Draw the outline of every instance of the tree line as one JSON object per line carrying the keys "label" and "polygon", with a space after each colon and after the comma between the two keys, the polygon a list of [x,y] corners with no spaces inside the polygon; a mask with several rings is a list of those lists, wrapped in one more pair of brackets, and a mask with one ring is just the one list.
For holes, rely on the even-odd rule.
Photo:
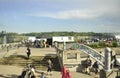
{"label": "tree line", "polygon": [[17,34],[19,33],[15,33],[11,32],[13,33],[9,32],[8,31],[7,36],[43,36],[43,35],[51,37],[54,36],[103,36],[103,37],[107,35],[105,33],[101,33],[89,32],[39,32],[41,33],[35,32],[25,33]]}

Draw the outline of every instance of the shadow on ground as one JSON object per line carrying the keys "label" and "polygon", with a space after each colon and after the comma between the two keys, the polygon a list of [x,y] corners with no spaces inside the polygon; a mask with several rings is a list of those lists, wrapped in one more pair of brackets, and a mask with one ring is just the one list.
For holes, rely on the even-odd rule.
{"label": "shadow on ground", "polygon": [[14,75],[5,75],[7,76],[3,75],[0,75],[0,78],[18,78],[18,75],[12,74]]}

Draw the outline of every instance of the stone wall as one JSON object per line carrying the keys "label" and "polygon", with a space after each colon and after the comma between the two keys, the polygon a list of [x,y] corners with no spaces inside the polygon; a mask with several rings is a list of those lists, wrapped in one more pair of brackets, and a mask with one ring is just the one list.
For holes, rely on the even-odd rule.
{"label": "stone wall", "polygon": [[[67,51],[63,51],[61,55],[62,55],[62,61],[63,65],[64,65],[71,71],[82,71],[84,67],[82,66],[84,66],[84,62],[88,56],[88,55],[79,50],[65,50]],[[92,58],[91,59],[94,61]]]}

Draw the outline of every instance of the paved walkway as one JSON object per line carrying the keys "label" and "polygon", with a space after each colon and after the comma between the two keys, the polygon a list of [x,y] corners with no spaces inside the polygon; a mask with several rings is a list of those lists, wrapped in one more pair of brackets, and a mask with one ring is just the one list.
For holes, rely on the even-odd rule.
{"label": "paved walkway", "polygon": [[[20,75],[23,68],[18,66],[3,65],[0,65],[0,78],[18,78],[16,77]],[[32,54],[30,55],[35,56],[42,56],[51,55],[55,55],[56,53],[55,49],[53,48],[31,48],[31,52]],[[12,50],[5,54],[5,57],[15,54],[16,55],[26,55],[26,51],[25,53],[26,49],[25,47],[21,47],[21,48],[14,50]],[[92,76],[77,72],[71,72],[72,76],[72,78],[95,78],[93,77]],[[61,78],[61,72],[59,71],[53,71],[53,75],[52,76],[48,75],[47,74],[47,78]],[[37,72],[37,78],[39,78],[40,77],[40,73],[39,72],[40,72],[43,70],[39,70],[38,74]],[[0,57],[2,57],[1,53],[0,52]],[[46,71],[43,71],[44,72],[46,73]]]}

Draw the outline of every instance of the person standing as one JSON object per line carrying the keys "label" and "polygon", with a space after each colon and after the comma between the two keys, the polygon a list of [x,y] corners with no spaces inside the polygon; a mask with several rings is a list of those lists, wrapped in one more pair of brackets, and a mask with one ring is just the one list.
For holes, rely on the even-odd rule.
{"label": "person standing", "polygon": [[91,64],[92,66],[92,61],[89,56],[86,60],[86,71],[85,69],[86,73],[90,74]]}
{"label": "person standing", "polygon": [[50,75],[52,75],[52,69],[53,65],[50,59],[47,61],[47,66],[48,70],[47,68],[47,73],[48,75],[50,71]]}
{"label": "person standing", "polygon": [[95,61],[93,65],[93,67],[96,75],[98,73],[99,65],[97,61]]}
{"label": "person standing", "polygon": [[72,76],[69,70],[67,70],[66,73],[66,77],[64,78],[72,78]]}
{"label": "person standing", "polygon": [[27,48],[27,52],[26,52],[27,54],[28,60],[31,54],[31,51],[29,47]]}
{"label": "person standing", "polygon": [[62,68],[62,78],[66,78],[66,67],[64,65]]}
{"label": "person standing", "polygon": [[35,70],[33,66],[33,65],[30,66],[31,68],[30,72],[31,70],[31,78],[36,78],[36,75]]}

